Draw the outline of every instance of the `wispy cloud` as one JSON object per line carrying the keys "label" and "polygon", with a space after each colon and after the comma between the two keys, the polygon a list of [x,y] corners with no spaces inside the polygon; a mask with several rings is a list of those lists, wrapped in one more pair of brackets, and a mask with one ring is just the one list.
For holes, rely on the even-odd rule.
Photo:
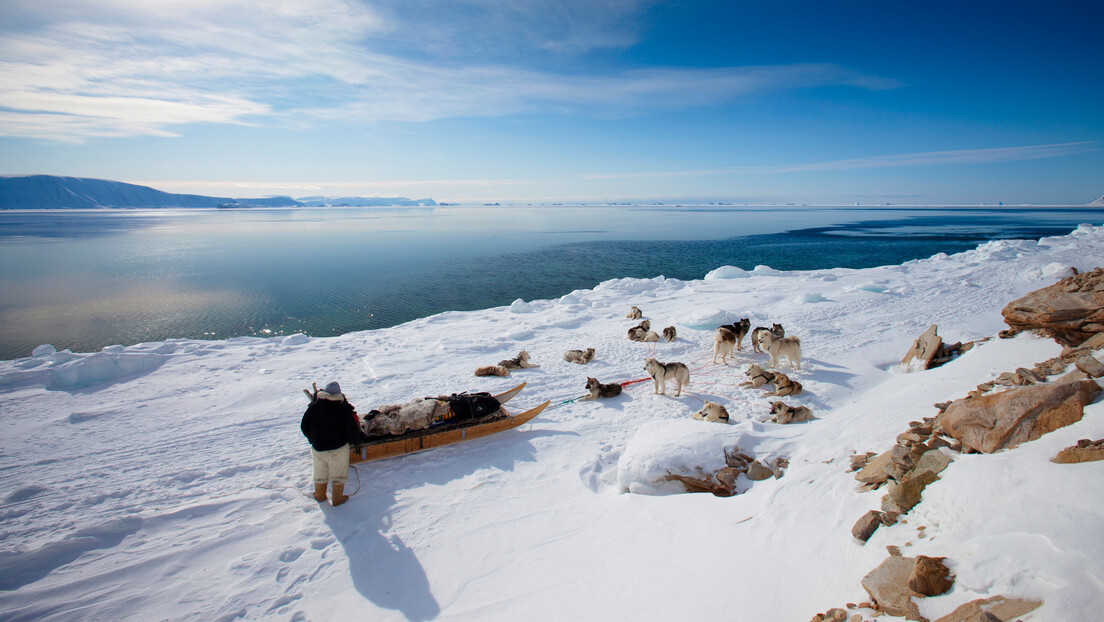
{"label": "wispy cloud", "polygon": [[761,175],[808,172],[833,171],[874,168],[928,166],[939,165],[974,165],[992,163],[1044,159],[1068,156],[1099,150],[1099,144],[1095,141],[1076,142],[1012,147],[926,152],[875,156],[819,162],[766,166],[730,167],[696,170],[617,173],[587,175],[586,179],[603,179],[701,176],[723,174],[752,174]]}
{"label": "wispy cloud", "polygon": [[627,46],[636,40],[635,20],[650,3],[642,0],[503,3],[498,0],[468,0],[425,4],[383,0],[370,4],[346,0],[111,0],[87,1],[39,0],[35,2],[8,1],[0,7],[0,134],[67,141],[96,137],[175,134],[183,124],[290,124],[337,119],[343,122],[411,121],[565,111],[604,115],[722,103],[764,91],[837,85],[868,89],[893,88],[897,83],[829,64],[712,68],[655,68],[600,75],[547,71],[520,64],[518,52],[526,44],[555,55],[580,54],[597,48]]}

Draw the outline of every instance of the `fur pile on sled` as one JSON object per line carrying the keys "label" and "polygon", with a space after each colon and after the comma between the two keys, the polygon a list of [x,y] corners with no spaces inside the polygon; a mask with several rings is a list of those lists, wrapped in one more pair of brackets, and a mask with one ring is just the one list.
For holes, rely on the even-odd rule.
{"label": "fur pile on sled", "polygon": [[419,398],[403,404],[393,404],[380,407],[377,414],[362,423],[362,429],[367,436],[390,435],[398,435],[409,431],[425,429],[446,416],[449,410],[449,403],[443,400]]}

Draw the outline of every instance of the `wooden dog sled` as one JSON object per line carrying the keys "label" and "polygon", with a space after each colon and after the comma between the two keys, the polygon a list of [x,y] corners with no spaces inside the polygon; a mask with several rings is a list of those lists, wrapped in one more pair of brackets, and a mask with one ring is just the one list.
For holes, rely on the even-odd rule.
{"label": "wooden dog sled", "polygon": [[[511,414],[500,406],[498,416],[491,418],[475,419],[457,423],[444,423],[422,430],[411,431],[400,435],[391,435],[372,438],[351,448],[350,464],[365,462],[400,456],[475,439],[520,426],[534,418],[549,405],[550,401],[545,402],[524,412]],[[516,395],[526,384],[522,383],[512,389],[494,396],[501,405]]]}

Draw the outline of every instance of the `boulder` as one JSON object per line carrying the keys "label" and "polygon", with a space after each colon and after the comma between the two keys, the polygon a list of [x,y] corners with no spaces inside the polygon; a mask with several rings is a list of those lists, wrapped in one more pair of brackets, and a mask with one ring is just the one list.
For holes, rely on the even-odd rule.
{"label": "boulder", "polygon": [[854,525],[851,530],[852,535],[859,541],[866,542],[883,522],[883,512],[876,510],[870,510],[861,517]]}
{"label": "boulder", "polygon": [[1104,332],[1104,268],[1097,268],[1092,271],[1066,278],[1051,286],[1034,291],[1008,304],[1002,311],[1005,322],[1014,330],[1039,330],[1065,346],[1076,346],[1084,342],[1095,334]]}
{"label": "boulder", "polygon": [[960,441],[963,446],[984,453],[990,453],[1038,438],[1042,435],[1080,420],[1085,406],[1093,401],[1101,389],[1095,381],[1084,380],[1076,382],[1032,385],[1026,387],[955,401],[938,417],[943,433]]}
{"label": "boulder", "polygon": [[1074,364],[1077,368],[1093,378],[1099,378],[1104,376],[1104,363],[1102,363],[1093,356],[1086,354],[1074,360]]}
{"label": "boulder", "polygon": [[937,334],[937,326],[933,324],[915,340],[911,348],[902,359],[900,363],[901,367],[909,371],[920,371],[929,369],[934,358],[939,354],[942,344],[942,340]]}
{"label": "boulder", "polygon": [[922,596],[935,596],[945,593],[953,586],[954,576],[943,562],[946,557],[930,557],[918,554],[915,566],[908,582],[908,588]]}
{"label": "boulder", "polygon": [[1004,621],[1015,620],[1041,606],[1043,602],[1025,599],[1007,598],[1001,595],[988,598],[971,601],[960,606],[947,615],[939,618],[933,622],[974,622],[978,620],[991,620],[994,616],[997,620]]}
{"label": "boulder", "polygon": [[916,565],[916,558],[891,555],[862,579],[861,584],[877,605],[888,614],[894,616],[903,616],[910,620],[922,620],[918,607],[912,600],[913,593],[908,587],[908,582]]}
{"label": "boulder", "polygon": [[926,473],[930,473],[936,475],[944,470],[952,460],[951,457],[937,449],[933,449],[924,453],[917,462],[913,470],[910,472],[909,477],[917,477]]}
{"label": "boulder", "polygon": [[865,466],[856,473],[855,478],[856,480],[865,484],[877,484],[885,482],[888,478],[886,467],[890,465],[891,461],[891,452],[887,451],[870,459]]}
{"label": "boulder", "polygon": [[748,464],[747,473],[748,478],[753,481],[759,481],[768,479],[775,476],[773,471],[756,460],[754,460]]}
{"label": "boulder", "polygon": [[925,472],[917,475],[911,474],[889,491],[888,496],[895,505],[907,512],[921,501],[921,493],[927,485],[939,479],[934,472]]}

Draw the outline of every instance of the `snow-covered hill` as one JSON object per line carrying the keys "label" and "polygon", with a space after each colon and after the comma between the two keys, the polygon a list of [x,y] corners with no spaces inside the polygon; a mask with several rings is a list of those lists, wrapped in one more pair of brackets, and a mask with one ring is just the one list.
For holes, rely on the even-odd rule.
{"label": "snow-covered hill", "polygon": [[[997,594],[1044,600],[1024,621],[1091,620],[1104,610],[1103,462],[1056,466],[1048,458],[1081,438],[1104,438],[1104,403],[1090,404],[1082,421],[1006,452],[958,456],[902,522],[879,529],[864,546],[849,531],[862,514],[879,506],[880,493],[859,493],[847,459],[853,452],[886,451],[909,423],[937,413],[934,403],[962,397],[979,383],[1056,355],[1059,345],[1031,334],[985,342],[939,369],[903,374],[895,366],[914,338],[934,322],[948,342],[991,336],[1004,328],[999,311],[1007,302],[1069,273],[1104,265],[1104,227],[1082,227],[1068,236],[1032,241],[995,241],[961,254],[861,270],[718,270],[705,280],[617,279],[560,297],[471,312],[448,312],[395,327],[328,338],[241,338],[222,341],[171,340],[82,354],[39,352],[39,357],[0,362],[0,525],[0,609],[9,620],[332,620],[807,620],[819,610],[869,600],[859,583],[895,545],[911,555],[945,556],[956,578],[952,592],[920,602],[921,613],[933,619],[968,601]],[[357,409],[461,390],[500,391],[524,380],[528,385],[509,405],[518,410],[551,399],[551,408],[522,428],[430,452],[358,466],[350,481],[351,501],[336,509],[309,498],[309,447],[298,430],[306,386],[338,380]],[[787,401],[812,408],[815,421],[783,426],[765,421],[768,400],[759,389],[740,388],[747,363],[767,361],[745,345],[729,366],[712,364],[712,329],[719,320],[741,317],[759,326],[777,322],[802,340],[804,393]],[[786,457],[790,465],[781,479],[741,482],[742,493],[728,499],[702,494],[636,494],[625,490],[660,492],[653,474],[723,462],[717,450],[734,446],[763,459]],[[655,395],[650,381],[632,384],[616,399],[576,402],[589,375],[605,382],[640,380],[648,356],[689,364],[692,382],[682,397]],[[677,340],[652,344],[626,340],[629,306],[638,305],[655,330],[676,325]],[[513,356],[524,348],[540,366],[499,378],[474,378],[473,368]],[[730,425],[692,421],[706,399],[724,404],[733,418]],[[561,359],[565,350],[595,347],[596,359],[583,367]]]}

